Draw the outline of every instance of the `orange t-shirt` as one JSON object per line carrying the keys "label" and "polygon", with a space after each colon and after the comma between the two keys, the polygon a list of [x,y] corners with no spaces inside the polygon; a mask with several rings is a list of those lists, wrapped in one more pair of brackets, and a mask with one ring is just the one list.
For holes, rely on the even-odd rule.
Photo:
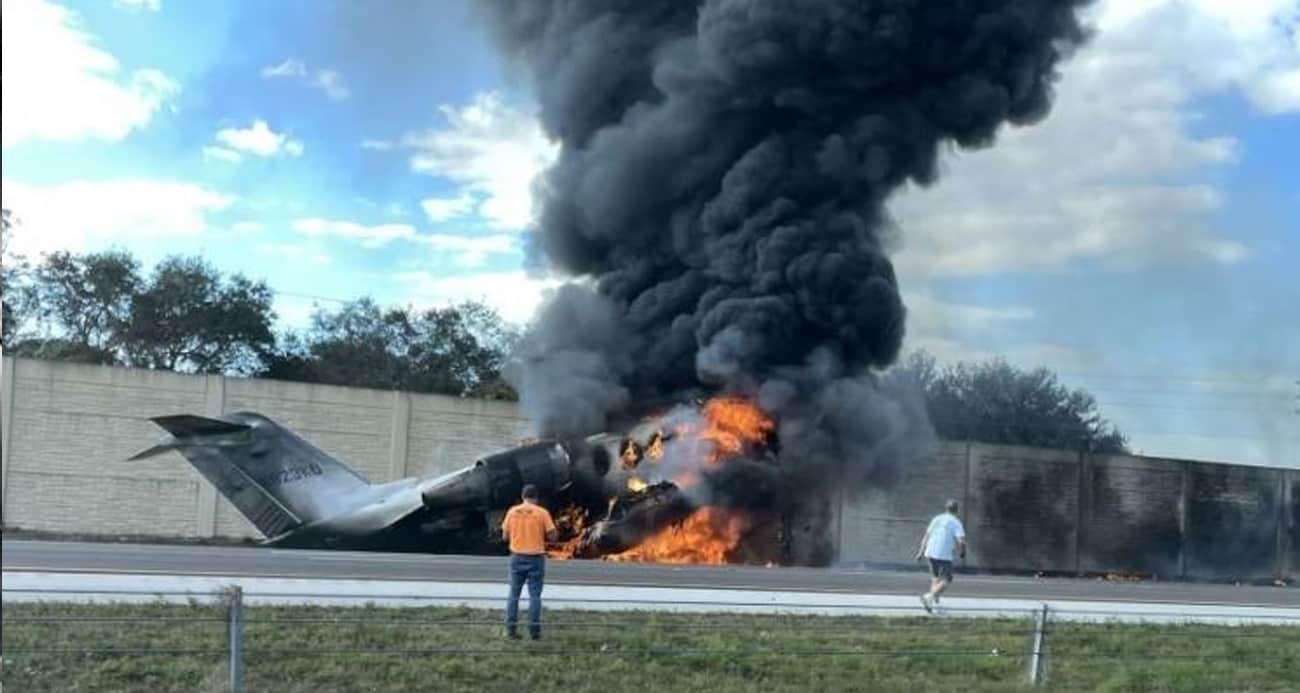
{"label": "orange t-shirt", "polygon": [[509,539],[509,548],[512,554],[540,555],[545,553],[545,536],[547,532],[555,531],[556,527],[550,514],[545,508],[532,503],[524,502],[509,509],[502,523],[502,529]]}

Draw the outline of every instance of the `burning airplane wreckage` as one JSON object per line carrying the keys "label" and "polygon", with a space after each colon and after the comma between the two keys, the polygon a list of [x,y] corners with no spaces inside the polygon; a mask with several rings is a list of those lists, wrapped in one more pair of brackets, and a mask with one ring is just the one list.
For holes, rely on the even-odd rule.
{"label": "burning airplane wreckage", "polygon": [[[1004,125],[1029,125],[1046,116],[1059,62],[1084,40],[1079,0],[976,0],[946,4],[924,0],[619,0],[492,0],[476,6],[506,58],[532,80],[541,126],[558,145],[558,156],[536,183],[538,215],[527,245],[530,266],[579,280],[557,289],[538,310],[506,374],[544,442],[487,457],[477,466],[442,480],[370,487],[348,472],[333,474],[352,490],[329,489],[329,498],[361,505],[337,521],[325,509],[343,505],[302,501],[317,513],[297,513],[291,503],[240,503],[256,493],[236,484],[226,496],[271,519],[253,523],[301,540],[352,527],[395,537],[417,527],[452,537],[476,537],[527,481],[542,486],[567,533],[561,554],[699,561],[769,560],[816,565],[834,558],[832,495],[888,485],[930,431],[921,402],[878,376],[896,360],[904,337],[905,311],[893,265],[886,200],[899,187],[934,183],[942,150],[989,146]],[[270,481],[306,489],[320,477],[301,478],[302,463]],[[199,448],[180,448],[196,465]]]}
{"label": "burning airplane wreckage", "polygon": [[[245,412],[216,419],[184,415],[153,418],[170,435],[131,459],[141,459],[177,450],[257,528],[271,545],[291,547],[424,551],[500,552],[504,545],[498,529],[506,508],[518,501],[524,483],[538,486],[545,504],[556,509],[561,537],[549,552],[554,557],[720,563],[738,559],[742,541],[756,525],[757,514],[734,507],[708,489],[738,465],[775,466],[774,422],[748,401],[720,396],[696,406],[680,405],[665,416],[649,419],[623,435],[603,434],[570,441],[537,441],[484,457],[471,466],[443,476],[372,484],[347,466],[263,415]],[[781,561],[778,516],[768,511],[766,553],[751,549],[749,560]]]}

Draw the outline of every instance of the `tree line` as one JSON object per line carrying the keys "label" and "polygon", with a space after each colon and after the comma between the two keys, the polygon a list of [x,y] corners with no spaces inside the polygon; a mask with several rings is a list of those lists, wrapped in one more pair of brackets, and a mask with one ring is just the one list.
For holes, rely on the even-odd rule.
{"label": "tree line", "polygon": [[[131,254],[118,250],[84,253],[54,252],[33,265],[7,249],[13,219],[6,209],[3,218],[3,310],[1,342],[6,353],[20,356],[197,373],[216,373],[338,385],[509,400],[517,398],[502,374],[519,333],[488,306],[474,301],[434,308],[383,307],[366,297],[331,308],[317,306],[306,328],[275,331],[274,291],[263,281],[221,272],[200,257],[168,256],[147,273]],[[940,366],[930,354],[916,351],[884,375],[921,394],[939,438],[1114,453],[1127,452],[1127,437],[1101,416],[1095,397],[1083,390],[1068,388],[1046,368],[1020,369],[1000,359]]]}
{"label": "tree line", "polygon": [[[147,273],[133,255],[120,250],[83,253],[53,252],[34,265],[5,248],[3,270],[3,318],[0,342],[9,355],[196,373],[216,373],[352,386],[499,399],[516,398],[501,374],[515,337],[515,330],[488,306],[475,301],[435,308],[381,307],[368,297],[314,310],[307,328],[275,330],[274,291],[263,281],[221,272],[201,257],[168,256]],[[4,243],[8,243],[13,218],[4,212]]]}

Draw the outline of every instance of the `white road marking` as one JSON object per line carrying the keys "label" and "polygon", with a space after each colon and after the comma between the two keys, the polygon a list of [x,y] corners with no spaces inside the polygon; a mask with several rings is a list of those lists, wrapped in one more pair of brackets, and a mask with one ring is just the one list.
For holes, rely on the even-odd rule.
{"label": "white road marking", "polygon": [[[435,581],[414,581],[221,576],[183,576],[139,573],[87,574],[5,571],[3,576],[4,602],[59,601],[96,602],[166,600],[184,602],[196,594],[213,594],[234,584],[243,588],[248,604],[277,604],[423,606],[471,606],[497,608],[505,588],[504,583]],[[830,615],[914,616],[923,614],[913,594],[862,594],[684,587],[650,587],[549,584],[544,599],[550,609],[629,610]],[[1277,624],[1300,626],[1300,608],[1265,606],[1140,603],[1112,601],[946,597],[944,603],[946,615],[956,617],[1025,617],[1046,603],[1056,619],[1081,621],[1176,622]]]}

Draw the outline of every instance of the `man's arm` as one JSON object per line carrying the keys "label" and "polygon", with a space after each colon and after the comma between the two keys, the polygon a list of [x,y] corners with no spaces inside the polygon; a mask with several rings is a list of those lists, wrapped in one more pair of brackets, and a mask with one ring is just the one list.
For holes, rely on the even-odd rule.
{"label": "man's arm", "polygon": [[930,534],[930,529],[927,529],[922,538],[914,559],[918,561],[922,560],[924,553]]}
{"label": "man's arm", "polygon": [[558,539],[558,533],[557,528],[549,512],[547,512],[545,516],[545,537],[548,542],[556,542]]}
{"label": "man's arm", "polygon": [[501,529],[502,537],[508,541],[510,532],[509,529],[512,517],[512,513],[508,511],[502,520]]}

